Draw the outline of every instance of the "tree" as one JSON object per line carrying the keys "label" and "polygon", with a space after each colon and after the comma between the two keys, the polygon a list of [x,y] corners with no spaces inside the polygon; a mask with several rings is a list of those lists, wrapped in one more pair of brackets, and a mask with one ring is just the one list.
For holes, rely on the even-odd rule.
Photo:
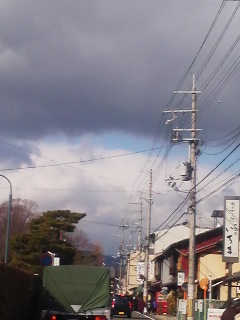
{"label": "tree", "polygon": [[92,242],[91,244],[88,238],[86,233],[82,230],[77,230],[75,229],[74,233],[69,234],[67,235],[67,239],[71,244],[75,246],[77,250],[84,251],[92,251],[92,246],[93,248]]}
{"label": "tree", "polygon": [[43,212],[43,214],[37,218],[32,219],[29,223],[29,231],[26,233],[17,235],[12,241],[11,264],[35,272],[41,272],[40,261],[41,255],[49,251],[60,257],[61,264],[72,264],[76,253],[76,248],[67,239],[64,235],[74,231],[79,220],[83,218],[87,214],[72,212],[69,210],[58,210],[52,211]]}
{"label": "tree", "polygon": [[[34,217],[38,216],[38,206],[36,202],[31,200],[17,198],[12,200],[11,218],[10,229],[10,238],[15,235],[21,233],[26,233],[28,230],[28,224]],[[7,201],[0,204],[0,260],[3,260],[6,238],[7,221],[8,215],[8,210],[9,202]]]}
{"label": "tree", "polygon": [[104,261],[103,255],[103,251],[102,246],[98,243],[97,243],[93,245],[93,251],[92,251],[93,253],[91,254],[95,255],[96,259],[96,265],[98,266],[102,266]]}
{"label": "tree", "polygon": [[95,244],[90,243],[86,233],[82,230],[74,230],[76,231],[72,234],[68,235],[68,238],[69,242],[73,244],[76,248],[77,249],[74,261],[74,264],[92,265],[99,266],[103,265],[103,250],[100,244],[95,243]]}
{"label": "tree", "polygon": [[[102,266],[104,258],[103,257],[103,252],[102,247],[98,244],[91,244],[89,243],[87,238],[82,236],[85,234],[81,232],[80,243],[84,244],[81,247],[78,242],[77,248],[76,255],[75,254],[74,264],[78,265],[87,265]],[[76,244],[74,240],[73,243],[75,243]]]}

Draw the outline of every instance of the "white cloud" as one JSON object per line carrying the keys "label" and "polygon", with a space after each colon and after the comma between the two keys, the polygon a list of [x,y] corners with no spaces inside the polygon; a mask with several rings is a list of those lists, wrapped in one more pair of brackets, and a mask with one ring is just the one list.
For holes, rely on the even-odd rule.
{"label": "white cloud", "polygon": [[[13,188],[13,198],[19,198],[33,200],[37,202],[41,211],[60,209],[68,209],[79,212],[87,212],[87,217],[80,222],[78,227],[88,234],[90,241],[101,243],[106,253],[116,253],[122,239],[119,235],[123,232],[118,226],[124,222],[130,227],[125,233],[125,239],[127,244],[132,229],[132,239],[136,245],[138,231],[134,223],[140,220],[140,205],[131,205],[132,202],[143,203],[143,235],[145,234],[148,219],[149,175],[148,167],[153,165],[152,161],[144,168],[148,155],[142,154],[114,157],[118,155],[125,154],[128,150],[112,150],[102,147],[91,145],[87,151],[84,139],[79,145],[71,145],[67,143],[57,143],[51,144],[43,142],[37,146],[42,157],[32,156],[33,163],[37,166],[53,165],[49,167],[41,167],[34,169],[29,169],[3,172],[11,181]],[[152,231],[162,225],[161,228],[182,222],[188,218],[185,214],[178,222],[179,217],[186,211],[187,204],[169,219],[167,223],[163,223],[172,213],[182,201],[187,193],[178,192],[169,187],[164,180],[165,174],[162,166],[160,172],[153,170],[153,201],[151,227]],[[212,220],[210,216],[214,209],[223,209],[223,199],[226,188],[197,206],[198,216],[202,216],[201,223],[209,226]],[[179,157],[171,161],[168,172],[176,176],[179,172]],[[208,174],[212,168],[211,165],[198,166],[198,181]],[[3,179],[0,179],[1,192],[0,201],[7,201],[8,187]],[[67,163],[100,158],[104,157],[109,159],[86,162],[77,164],[55,165],[59,163]],[[209,185],[197,197],[202,197],[208,194],[217,187],[213,182],[213,186]],[[189,190],[190,186],[189,182],[176,181],[180,190]],[[230,194],[238,191],[239,183],[231,186]],[[141,174],[141,179],[136,183],[136,178]],[[139,193],[141,189],[145,189],[145,193]],[[209,177],[208,182],[213,178]]]}

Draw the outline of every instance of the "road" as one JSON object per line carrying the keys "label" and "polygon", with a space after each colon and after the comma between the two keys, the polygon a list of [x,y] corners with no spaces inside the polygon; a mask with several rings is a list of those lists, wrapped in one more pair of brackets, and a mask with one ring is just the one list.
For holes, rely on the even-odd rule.
{"label": "road", "polygon": [[[153,319],[151,320],[155,319],[155,318],[148,315],[144,315],[138,312],[134,311],[132,313],[132,318],[130,319]],[[122,317],[115,316],[111,319],[117,320],[122,319],[129,319],[131,318]]]}

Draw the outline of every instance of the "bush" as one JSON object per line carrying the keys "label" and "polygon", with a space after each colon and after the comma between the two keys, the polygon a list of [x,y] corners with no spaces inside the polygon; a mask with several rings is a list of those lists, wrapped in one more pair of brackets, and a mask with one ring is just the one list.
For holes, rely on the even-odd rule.
{"label": "bush", "polygon": [[173,291],[171,291],[168,296],[167,299],[168,310],[168,314],[171,315],[175,316],[177,311],[177,293]]}
{"label": "bush", "polygon": [[0,264],[0,302],[1,300],[0,309],[0,319],[9,320],[27,320],[34,319],[35,315],[33,313],[32,306],[33,301],[36,309],[37,303],[39,299],[40,287],[37,288],[34,275],[13,267],[10,267],[5,264]]}

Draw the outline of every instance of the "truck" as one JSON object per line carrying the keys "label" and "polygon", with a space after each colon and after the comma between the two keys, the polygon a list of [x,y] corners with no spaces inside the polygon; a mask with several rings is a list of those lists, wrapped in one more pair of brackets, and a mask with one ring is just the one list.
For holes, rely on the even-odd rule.
{"label": "truck", "polygon": [[44,267],[43,274],[43,281],[41,305],[41,320],[82,320],[86,319],[91,320],[110,320],[110,272],[108,268],[104,267],[77,265],[62,265],[58,266],[50,266]]}

